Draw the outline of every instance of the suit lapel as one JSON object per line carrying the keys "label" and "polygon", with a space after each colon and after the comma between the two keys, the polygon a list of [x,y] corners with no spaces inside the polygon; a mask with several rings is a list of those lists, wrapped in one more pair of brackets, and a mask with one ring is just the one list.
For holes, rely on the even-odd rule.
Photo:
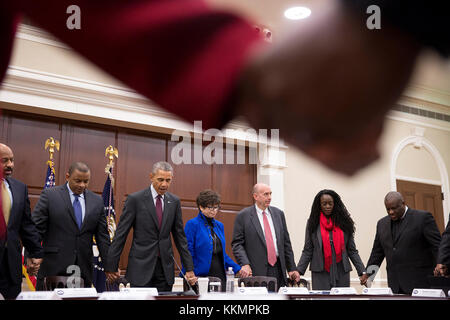
{"label": "suit lapel", "polygon": [[58,192],[59,190],[60,196],[61,196],[66,207],[69,212],[69,214],[73,221],[76,227],[78,228],[78,225],[75,216],[72,203],[70,198],[69,191],[67,187],[67,184],[63,184],[65,185],[60,186]]}
{"label": "suit lapel", "polygon": [[398,242],[404,231],[409,221],[410,211],[409,207],[397,232],[396,240],[395,238],[394,240],[394,244]]}
{"label": "suit lapel", "polygon": [[88,190],[85,190],[84,194],[85,206],[85,215],[82,223],[81,230],[83,230],[84,229],[88,219],[89,218],[91,213],[92,213],[92,196]]}
{"label": "suit lapel", "polygon": [[277,248],[280,248],[281,234],[281,220],[279,215],[277,211],[276,213],[275,211],[276,210],[271,207],[269,207],[270,215],[271,213],[272,220],[274,227],[277,240]]}
{"label": "suit lapel", "polygon": [[144,200],[143,202],[146,208],[147,212],[149,212],[150,215],[154,221],[155,225],[158,226],[158,221],[156,213],[156,209],[150,188],[147,188],[144,194]]}
{"label": "suit lapel", "polygon": [[319,245],[320,250],[322,249],[323,241],[322,242],[321,232],[320,225],[319,225],[316,231],[317,240]]}
{"label": "suit lapel", "polygon": [[[162,219],[161,225],[161,229],[159,230],[162,230],[167,222],[169,217],[167,216],[173,212],[171,209],[173,202],[172,198],[170,197],[169,193],[166,192],[164,196],[164,205]],[[155,217],[156,215],[156,207],[155,209]]]}
{"label": "suit lapel", "polygon": [[256,209],[253,205],[251,211],[250,215],[250,219],[252,222],[261,241],[263,242],[264,246],[266,246],[266,243],[263,230],[262,229],[259,219],[257,215]]}

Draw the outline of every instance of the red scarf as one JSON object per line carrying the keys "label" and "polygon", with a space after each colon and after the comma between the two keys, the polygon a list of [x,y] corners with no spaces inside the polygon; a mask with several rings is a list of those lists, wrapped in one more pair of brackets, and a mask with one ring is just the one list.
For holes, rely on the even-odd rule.
{"label": "red scarf", "polygon": [[336,255],[336,263],[342,262],[342,253],[345,247],[344,240],[344,236],[343,232],[339,227],[334,225],[331,219],[327,220],[326,216],[321,212],[320,219],[320,226],[323,245],[324,257],[324,267],[327,272],[330,272],[330,267],[332,263],[332,253],[329,234],[329,231],[332,231],[334,247]]}

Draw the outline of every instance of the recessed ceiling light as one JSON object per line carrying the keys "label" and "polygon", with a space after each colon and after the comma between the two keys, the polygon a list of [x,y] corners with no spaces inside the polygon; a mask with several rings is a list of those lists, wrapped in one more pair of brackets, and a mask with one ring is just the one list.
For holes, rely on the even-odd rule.
{"label": "recessed ceiling light", "polygon": [[297,20],[304,19],[310,16],[311,15],[311,11],[309,8],[305,7],[291,7],[284,12],[284,16],[288,19],[293,20]]}

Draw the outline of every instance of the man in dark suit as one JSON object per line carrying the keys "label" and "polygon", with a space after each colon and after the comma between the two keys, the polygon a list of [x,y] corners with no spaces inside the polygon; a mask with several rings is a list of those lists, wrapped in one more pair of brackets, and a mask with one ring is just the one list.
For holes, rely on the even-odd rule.
{"label": "man in dark suit", "polygon": [[160,291],[172,291],[172,286],[174,282],[174,261],[170,234],[172,235],[186,271],[186,278],[192,286],[197,280],[193,272],[194,268],[183,227],[181,204],[178,197],[168,192],[173,176],[173,168],[169,163],[161,161],[154,164],[150,178],[152,183],[150,187],[132,194],[128,196],[112,243],[109,252],[109,257],[105,268],[108,278],[119,278],[118,266],[121,254],[129,231],[133,227],[133,239],[128,259],[126,278],[133,287],[155,287]]}
{"label": "man in dark suit", "polygon": [[286,269],[289,273],[289,277],[299,282],[300,276],[296,268],[289,235],[283,211],[270,205],[272,193],[271,188],[265,184],[259,183],[254,186],[253,191],[253,197],[255,201],[255,205],[243,209],[236,218],[234,225],[232,244],[233,253],[238,263],[242,266],[241,273],[242,277],[255,276],[269,276],[277,278],[277,287],[286,286]]}
{"label": "man in dark suit", "polygon": [[22,265],[21,244],[30,252],[27,264],[29,274],[35,274],[39,268],[42,261],[43,252],[39,240],[39,236],[35,226],[31,219],[30,210],[30,205],[27,186],[21,182],[11,177],[14,167],[14,156],[12,150],[4,144],[0,144],[1,171],[0,176],[1,195],[0,222],[2,225],[0,228],[0,293],[6,299],[15,299],[21,290],[22,280]]}
{"label": "man in dark suit", "polygon": [[[90,169],[85,163],[75,162],[70,167],[66,175],[67,184],[43,190],[32,214],[32,218],[36,225],[43,242],[44,260],[38,274],[37,289],[42,291],[44,282],[44,277],[60,275],[64,276],[71,275],[75,277],[81,277],[84,281],[84,287],[91,287],[93,271],[92,256],[93,238],[94,234],[102,259],[105,260],[108,252],[110,240],[105,217],[103,201],[101,197],[87,189],[90,179]],[[75,282],[76,287],[79,283]]]}
{"label": "man in dark suit", "polygon": [[450,266],[450,220],[447,224],[445,231],[443,232],[441,241],[439,249],[439,253],[438,264],[436,265],[434,275],[437,276],[449,276]]}
{"label": "man in dark suit", "polygon": [[[410,294],[414,288],[428,288],[427,277],[432,274],[437,261],[438,252],[441,236],[439,232],[435,221],[431,213],[424,211],[412,209],[406,206],[402,195],[398,192],[389,192],[385,197],[385,205],[388,215],[378,221],[376,234],[371,254],[366,266],[370,271],[370,266],[380,266],[384,258],[386,258],[387,266],[388,285],[394,293],[406,294]],[[361,278],[361,284],[365,284],[369,276],[368,273]]]}

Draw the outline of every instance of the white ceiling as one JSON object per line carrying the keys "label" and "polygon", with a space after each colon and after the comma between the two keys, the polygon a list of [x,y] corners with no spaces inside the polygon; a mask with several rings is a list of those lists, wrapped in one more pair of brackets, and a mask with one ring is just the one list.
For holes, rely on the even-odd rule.
{"label": "white ceiling", "polygon": [[[301,26],[302,20],[292,21],[285,19],[283,14],[286,9],[292,6],[304,6],[309,7],[312,11],[312,15],[324,6],[330,5],[331,0],[207,0],[216,7],[225,8],[246,16],[257,23],[267,26],[272,30],[273,36],[273,41],[276,41],[277,35],[290,29]],[[426,54],[420,59],[420,63],[417,66],[415,74],[411,80],[411,84],[430,88],[445,93],[449,98],[447,106],[450,108],[450,59],[446,61],[433,54]]]}

